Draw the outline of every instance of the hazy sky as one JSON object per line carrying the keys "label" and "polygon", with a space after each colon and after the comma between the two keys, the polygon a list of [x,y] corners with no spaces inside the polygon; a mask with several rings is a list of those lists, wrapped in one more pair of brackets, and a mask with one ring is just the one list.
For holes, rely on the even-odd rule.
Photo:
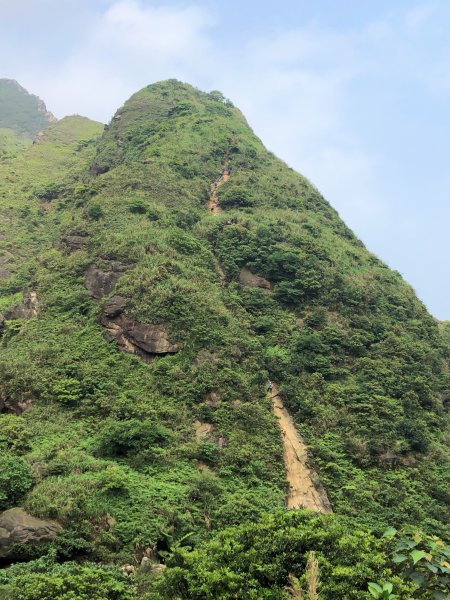
{"label": "hazy sky", "polygon": [[449,225],[450,221],[450,2],[446,0],[303,0],[282,1],[206,0],[0,0],[0,77],[15,78],[30,91],[42,97],[58,118],[75,112],[106,122],[131,93],[154,81],[174,77],[191,83],[205,90],[220,89],[240,107],[265,145],[312,181],[371,250],[404,275],[437,318],[450,318],[450,271],[446,264],[450,249]]}

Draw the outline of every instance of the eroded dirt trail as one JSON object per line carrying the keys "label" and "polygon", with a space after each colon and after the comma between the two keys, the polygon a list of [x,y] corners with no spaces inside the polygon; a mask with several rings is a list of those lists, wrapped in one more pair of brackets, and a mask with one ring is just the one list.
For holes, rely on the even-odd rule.
{"label": "eroded dirt trail", "polygon": [[289,489],[287,503],[288,509],[296,509],[301,507],[308,508],[319,513],[327,513],[332,512],[331,506],[326,493],[315,472],[310,469],[307,464],[307,447],[299,434],[289,413],[284,406],[275,383],[271,395],[274,413],[278,420],[282,434],[285,466]]}
{"label": "eroded dirt trail", "polygon": [[223,211],[219,204],[218,197],[218,190],[220,186],[224,183],[229,180],[230,176],[226,165],[225,163],[221,177],[219,177],[217,181],[211,184],[211,192],[208,207],[212,214],[219,214]]}

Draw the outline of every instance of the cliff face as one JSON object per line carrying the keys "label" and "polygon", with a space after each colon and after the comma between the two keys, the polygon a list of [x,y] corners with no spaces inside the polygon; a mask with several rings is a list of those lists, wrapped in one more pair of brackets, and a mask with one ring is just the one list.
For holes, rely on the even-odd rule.
{"label": "cliff face", "polygon": [[207,94],[173,80],[142,89],[121,108],[103,132],[101,125],[75,116],[52,125],[25,154],[0,167],[0,287],[1,302],[0,397],[4,411],[0,423],[21,423],[0,442],[37,466],[39,475],[19,500],[35,517],[57,519],[74,546],[97,559],[120,561],[153,546],[160,551],[190,532],[196,543],[225,526],[256,520],[265,512],[284,508],[287,499],[282,438],[265,386],[271,378],[308,447],[309,470],[320,478],[335,512],[377,528],[412,520],[444,533],[450,520],[447,484],[449,457],[444,441],[448,426],[448,349],[435,322],[402,278],[369,253],[312,185],[266,150],[250,129],[240,112],[218,93]]}

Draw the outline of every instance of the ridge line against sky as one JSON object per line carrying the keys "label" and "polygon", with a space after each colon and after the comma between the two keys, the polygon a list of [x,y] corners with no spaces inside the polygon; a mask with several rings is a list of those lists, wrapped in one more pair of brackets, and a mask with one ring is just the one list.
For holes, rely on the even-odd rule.
{"label": "ridge line against sky", "polygon": [[60,117],[74,112],[106,122],[131,94],[151,82],[174,77],[205,90],[220,89],[244,112],[250,124],[268,148],[312,181],[370,249],[406,277],[433,314],[440,319],[450,318],[450,271],[445,267],[450,245],[448,233],[450,180],[447,158],[450,152],[450,121],[448,111],[450,96],[450,4],[443,0],[414,1],[354,0],[338,3],[332,0],[263,2],[229,0],[225,9],[219,1],[81,0],[0,0],[0,76],[13,78],[45,101],[49,110]]}

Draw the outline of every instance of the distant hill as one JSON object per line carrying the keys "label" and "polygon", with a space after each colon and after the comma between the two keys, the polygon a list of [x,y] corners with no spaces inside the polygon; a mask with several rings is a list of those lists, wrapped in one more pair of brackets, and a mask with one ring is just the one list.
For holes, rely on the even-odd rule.
{"label": "distant hill", "polygon": [[47,109],[44,102],[36,96],[31,94],[16,81],[11,79],[0,79],[0,129],[8,129],[14,131],[20,138],[33,138],[41,131],[45,129],[52,123],[57,120]]}

